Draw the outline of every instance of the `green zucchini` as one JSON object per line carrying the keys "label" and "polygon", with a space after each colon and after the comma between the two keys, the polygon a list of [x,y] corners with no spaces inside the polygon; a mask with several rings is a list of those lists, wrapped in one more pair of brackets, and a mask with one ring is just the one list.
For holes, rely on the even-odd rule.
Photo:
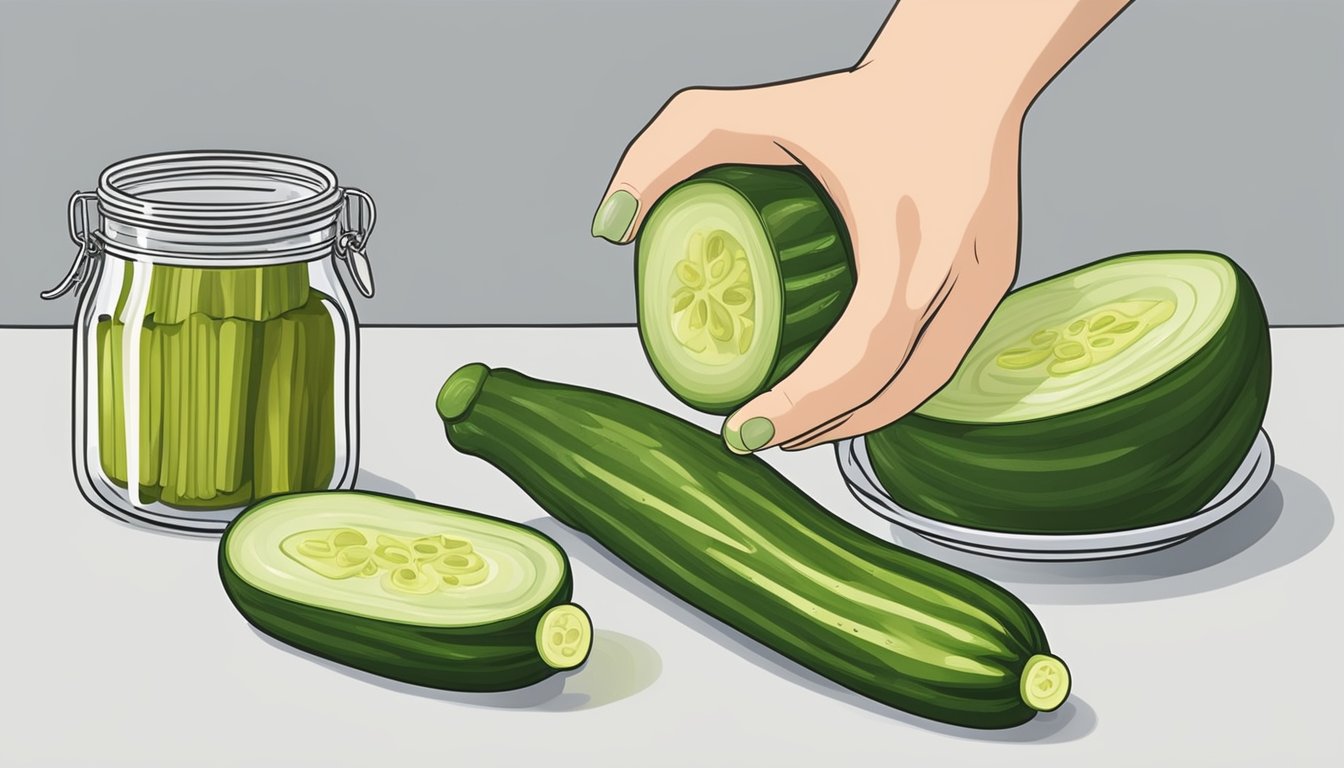
{"label": "green zucchini", "polygon": [[874,700],[935,720],[979,728],[1011,727],[1062,704],[1069,691],[1068,668],[1051,654],[1043,631],[1028,607],[988,580],[881,541],[832,515],[756,456],[732,456],[717,435],[643,404],[607,393],[529,378],[517,372],[472,363],[451,374],[438,394],[437,407],[452,446],[498,467],[556,519],[588,535],[663,588],[715,618],[817,673]]}
{"label": "green zucchini", "polygon": [[912,512],[967,527],[1022,533],[1094,533],[1162,524],[1193,515],[1230,480],[1255,439],[1266,410],[1270,384],[1270,340],[1265,312],[1252,280],[1234,263],[1218,253],[1134,253],[1113,257],[1016,290],[1002,302],[948,384],[909,416],[864,437],[875,474],[894,501]]}
{"label": "green zucchini", "polygon": [[523,687],[584,664],[592,643],[592,626],[585,611],[571,602],[572,579],[566,554],[552,540],[533,529],[482,515],[378,494],[331,491],[273,497],[249,508],[228,525],[220,545],[218,567],[226,593],[239,612],[260,631],[301,650],[377,675],[422,686],[463,691],[495,691]]}
{"label": "green zucchini", "polygon": [[638,323],[644,350],[656,374],[674,395],[696,409],[726,414],[789,374],[839,318],[854,287],[853,257],[845,229],[824,191],[802,170],[783,167],[720,166],[701,173],[669,190],[652,209],[636,241],[636,292]]}

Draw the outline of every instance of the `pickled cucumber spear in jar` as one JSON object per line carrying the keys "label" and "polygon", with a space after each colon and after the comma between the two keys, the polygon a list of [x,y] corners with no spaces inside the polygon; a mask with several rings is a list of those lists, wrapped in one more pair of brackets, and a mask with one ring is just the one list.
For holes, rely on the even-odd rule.
{"label": "pickled cucumber spear in jar", "polygon": [[184,322],[189,314],[198,313],[218,319],[233,318],[264,321],[305,305],[309,297],[308,267],[304,262],[261,267],[204,268],[167,266],[154,266],[146,312],[159,323],[168,324]]}
{"label": "pickled cucumber spear in jar", "polygon": [[322,294],[314,291],[307,305],[265,322],[261,347],[260,380],[258,384],[253,459],[254,494],[256,498],[292,491],[325,488],[334,471],[335,417],[333,382],[335,341],[332,320],[322,303]]}
{"label": "pickled cucumber spear in jar", "polygon": [[[111,319],[99,321],[97,328],[99,453],[102,470],[109,480],[122,487],[128,486],[128,437],[126,427],[126,383],[123,371],[126,325]],[[141,498],[158,498],[161,466],[163,383],[161,337],[151,322],[141,328],[139,389],[138,404],[138,470]]]}

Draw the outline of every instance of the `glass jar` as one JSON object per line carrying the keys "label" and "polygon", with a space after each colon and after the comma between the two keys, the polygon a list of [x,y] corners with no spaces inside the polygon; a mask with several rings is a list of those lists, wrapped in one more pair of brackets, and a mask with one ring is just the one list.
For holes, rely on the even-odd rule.
{"label": "glass jar", "polygon": [[[372,296],[372,278],[364,248],[375,221],[374,201],[361,190],[339,187],[331,169],[299,158],[248,152],[185,152],[133,158],[111,165],[101,174],[96,192],[73,194],[69,207],[70,234],[80,250],[65,280],[42,297],[54,298],[78,285],[80,297],[75,326],[73,460],[80,491],[98,508],[123,520],[190,533],[217,533],[249,503],[279,493],[353,487],[358,461],[358,330],[353,305],[334,264],[344,260],[360,293]],[[89,203],[96,200],[98,221],[91,229]]]}

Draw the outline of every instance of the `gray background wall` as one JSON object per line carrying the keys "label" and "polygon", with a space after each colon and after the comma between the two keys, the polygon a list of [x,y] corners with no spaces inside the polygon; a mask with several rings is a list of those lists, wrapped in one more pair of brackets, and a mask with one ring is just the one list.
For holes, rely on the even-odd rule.
{"label": "gray background wall", "polygon": [[[36,294],[60,278],[73,255],[63,222],[66,197],[76,188],[91,189],[101,168],[123,157],[173,149],[246,148],[299,154],[331,165],[343,180],[375,195],[381,217],[371,248],[380,294],[359,306],[367,323],[544,323],[631,322],[631,250],[604,245],[588,236],[591,215],[622,148],[673,90],[691,84],[738,85],[803,75],[853,64],[889,9],[890,0],[639,0],[466,1],[462,0],[0,0],[0,324],[61,324],[73,318],[73,301],[41,302]],[[1083,262],[1126,250],[1187,247],[1220,250],[1238,259],[1258,282],[1275,324],[1342,323],[1344,218],[1344,3],[1336,0],[1138,0],[1044,94],[1029,117],[1023,148],[1022,280],[1032,280]]]}

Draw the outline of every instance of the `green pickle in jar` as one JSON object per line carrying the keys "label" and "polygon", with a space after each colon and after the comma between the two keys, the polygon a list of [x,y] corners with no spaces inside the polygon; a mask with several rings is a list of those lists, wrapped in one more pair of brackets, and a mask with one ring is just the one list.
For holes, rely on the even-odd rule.
{"label": "green pickle in jar", "polygon": [[[278,493],[325,489],[334,477],[338,405],[335,397],[336,335],[329,296],[311,287],[306,263],[253,267],[202,267],[152,266],[142,322],[124,323],[130,292],[124,288],[114,315],[100,317],[97,326],[99,457],[104,475],[125,489],[135,466],[140,499],[185,509],[227,509]],[[140,325],[136,382],[127,377],[129,329]],[[126,261],[123,287],[132,285],[132,264]],[[128,414],[139,434],[128,433]]]}
{"label": "green pickle in jar", "polygon": [[332,169],[304,158],[252,151],[198,150],[128,157],[103,169],[96,190],[74,192],[67,206],[67,231],[78,248],[64,277],[41,297],[54,300],[76,289],[73,469],[80,492],[97,509],[123,521],[191,534],[219,534],[244,507],[275,494],[352,488],[358,468],[358,323],[350,287],[372,298],[373,276],[366,249],[377,216],[371,195],[339,183]]}

